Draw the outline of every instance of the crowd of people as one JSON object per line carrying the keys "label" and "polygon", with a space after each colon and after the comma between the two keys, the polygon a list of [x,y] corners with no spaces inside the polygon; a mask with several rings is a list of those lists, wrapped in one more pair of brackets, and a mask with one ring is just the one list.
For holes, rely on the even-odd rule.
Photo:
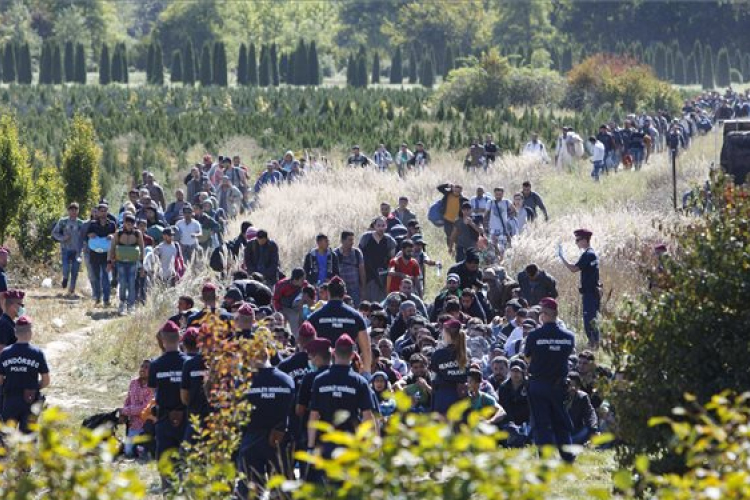
{"label": "crowd of people", "polygon": [[[268,232],[245,220],[238,235],[227,235],[228,222],[251,213],[253,192],[302,177],[312,167],[289,151],[280,159],[268,162],[254,184],[239,157],[206,157],[191,170],[169,204],[153,173],[144,171],[142,182],[115,213],[104,199],[83,221],[75,202],[51,232],[62,248],[63,288],[75,295],[80,263],[85,263],[95,306],[110,307],[113,284],[119,288],[119,314],[129,314],[153,286],[174,286],[195,261],[206,260],[222,281],[203,284],[199,300],[182,295],[171,318],[158,330],[160,357],[143,361],[120,412],[127,424],[126,455],[159,456],[197,438],[192,419],[204,420],[213,409],[204,387],[208,379],[201,326],[209,316],[226,322],[237,336],[252,337],[259,326],[270,329],[276,343],[275,353],[261,349],[248,398],[254,407],[236,459],[247,479],[238,486],[239,497],[247,497],[296,448],[331,456],[333,450],[308,423],[322,420],[349,432],[368,419],[380,426],[395,410],[394,392],[402,392],[412,398],[411,412],[445,414],[452,405],[465,399],[472,411],[491,407],[487,421],[507,432],[506,446],[557,445],[564,460],[575,459],[567,445],[588,443],[592,436],[612,425],[614,416],[598,391],[599,381],[613,374],[596,363],[599,338],[597,322],[602,292],[598,258],[592,246],[593,232],[584,228],[570,231],[581,254],[569,261],[559,247],[558,258],[570,272],[579,273],[583,323],[588,346],[576,348],[575,336],[562,320],[556,278],[533,262],[514,275],[504,266],[504,253],[529,224],[544,224],[550,217],[542,197],[527,180],[507,195],[504,186],[493,187],[491,196],[480,185],[471,197],[456,183],[441,184],[426,219],[444,230],[444,243],[454,258],[435,297],[426,297],[428,265],[442,271],[442,263],[429,257],[419,215],[411,211],[407,196],[400,196],[395,207],[385,201],[363,235],[343,227],[336,242],[321,232],[313,247],[287,276],[280,260],[279,246]],[[672,134],[679,134],[678,147],[686,147],[693,132],[664,113],[628,117],[621,129],[610,123],[589,139],[594,178],[631,161],[638,168],[653,152],[672,148]],[[38,355],[23,383],[0,355],[0,380],[22,392],[4,391],[6,397],[34,390],[36,399],[19,399],[4,416],[24,422],[50,377],[40,350],[27,346],[22,356]],[[387,170],[393,163],[400,173],[429,166],[430,156],[420,142],[413,153],[405,143],[393,156],[382,144],[370,159],[355,146],[346,164]],[[0,347],[29,343],[30,321],[23,312],[23,291],[5,291],[0,324]],[[488,168],[501,152],[489,134],[482,145],[475,140],[466,157],[465,168]],[[565,126],[555,149],[555,165],[562,166],[584,145],[577,134]],[[546,147],[534,135],[522,152],[548,163]],[[304,471],[309,481],[325,481],[322,470]],[[142,433],[153,436],[152,444],[133,441]],[[229,258],[241,269],[227,274]],[[343,422],[334,416],[341,409],[349,414]]]}

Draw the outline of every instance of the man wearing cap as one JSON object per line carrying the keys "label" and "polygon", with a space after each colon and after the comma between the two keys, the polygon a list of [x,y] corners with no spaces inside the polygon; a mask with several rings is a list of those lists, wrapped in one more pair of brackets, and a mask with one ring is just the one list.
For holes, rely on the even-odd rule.
{"label": "man wearing cap", "polygon": [[479,265],[479,255],[475,250],[471,249],[466,253],[465,258],[455,264],[448,269],[448,274],[456,274],[460,280],[460,288],[477,288],[481,289],[484,285],[482,279],[483,275]]}
{"label": "man wearing cap", "polygon": [[49,369],[43,352],[38,348],[30,344],[32,336],[32,324],[31,319],[22,315],[16,322],[16,330],[17,342],[9,347],[5,348],[0,354],[0,385],[3,391],[2,410],[1,414],[3,421],[17,423],[21,432],[28,432],[29,419],[32,413],[32,407],[40,398],[40,391],[50,385]]}
{"label": "man wearing cap", "polygon": [[393,237],[386,233],[387,223],[385,217],[379,217],[374,220],[372,227],[374,229],[363,234],[358,245],[362,252],[365,269],[366,279],[363,298],[372,302],[380,302],[386,297],[386,279],[389,261],[394,257],[397,245]]}
{"label": "man wearing cap", "polygon": [[109,247],[112,245],[111,241],[116,231],[116,224],[108,218],[108,207],[105,203],[98,206],[98,215],[96,222],[92,222],[88,227],[88,239],[90,251],[89,254],[89,259],[93,275],[91,278],[93,297],[97,306],[101,304],[102,298],[105,307],[109,307],[110,303],[110,280],[108,270],[108,254],[107,250],[102,250],[103,246],[93,246],[91,241],[95,238],[101,240],[105,239],[110,240]]}
{"label": "man wearing cap", "polygon": [[245,397],[252,406],[249,422],[242,428],[242,439],[238,455],[238,469],[244,473],[247,479],[239,482],[238,489],[239,499],[247,499],[250,492],[259,493],[265,485],[266,475],[270,476],[275,473],[284,473],[279,458],[284,456],[286,452],[283,447],[289,427],[288,415],[292,412],[295,395],[295,384],[291,377],[271,365],[268,349],[262,347],[253,361],[255,372],[252,377],[252,383]]}
{"label": "man wearing cap", "polygon": [[[155,390],[156,394],[157,416],[156,429],[156,455],[157,461],[166,451],[179,449],[185,435],[187,421],[186,408],[181,398],[182,375],[184,366],[189,357],[179,351],[180,335],[179,327],[173,322],[169,321],[160,329],[159,336],[164,353],[152,362],[149,368],[148,386]],[[162,484],[165,488],[169,483],[163,476]]]}
{"label": "man wearing cap", "polygon": [[541,308],[540,319],[543,323],[541,327],[528,334],[523,354],[529,362],[529,400],[534,428],[534,442],[537,446],[556,445],[563,459],[572,463],[574,455],[564,448],[572,444],[571,435],[572,425],[564,403],[568,370],[568,359],[575,346],[574,334],[560,327],[557,322],[558,306],[554,298],[545,298],[540,302]]}
{"label": "man wearing cap", "polygon": [[[307,439],[307,446],[310,451],[320,443],[317,431],[313,424],[318,421],[329,423],[338,431],[354,433],[361,422],[372,421],[374,426],[373,432],[378,432],[377,425],[373,414],[375,398],[366,379],[354,371],[350,365],[354,352],[354,342],[348,334],[343,334],[335,341],[334,363],[329,369],[316,377],[313,383]],[[323,456],[330,458],[336,446],[329,443],[323,443]],[[344,411],[346,415],[345,419],[338,418],[337,413]],[[321,480],[320,471],[314,471],[318,474],[312,480]]]}
{"label": "man wearing cap", "polygon": [[599,272],[599,260],[590,244],[592,232],[586,229],[579,229],[574,232],[576,246],[583,251],[578,261],[574,264],[569,263],[564,257],[561,247],[558,247],[558,255],[563,264],[572,272],[581,274],[580,286],[579,291],[582,297],[583,321],[590,348],[597,349],[599,345],[599,331],[595,321],[600,309],[601,291],[601,286]]}
{"label": "man wearing cap", "polygon": [[430,315],[430,321],[434,323],[437,322],[438,317],[444,312],[445,304],[451,297],[459,298],[461,296],[460,277],[454,273],[449,273],[446,278],[446,284],[442,291],[435,298]]}
{"label": "man wearing cap", "polygon": [[352,154],[348,157],[347,161],[347,165],[351,167],[364,167],[370,165],[371,161],[368,157],[360,152],[360,148],[357,144],[352,147]]}
{"label": "man wearing cap", "polygon": [[73,202],[68,207],[68,216],[60,219],[55,225],[52,231],[52,237],[61,244],[62,268],[63,275],[62,286],[63,289],[67,288],[69,296],[74,294],[81,260],[81,253],[83,245],[81,230],[84,221],[78,217],[79,207],[78,203]]}
{"label": "man wearing cap", "polygon": [[510,362],[509,378],[497,388],[498,401],[508,414],[500,427],[510,434],[507,443],[510,447],[529,445],[529,434],[530,416],[527,374],[527,363],[521,359],[517,358]]}
{"label": "man wearing cap", "polygon": [[329,291],[330,299],[328,303],[312,314],[308,320],[315,329],[319,338],[326,338],[334,345],[341,336],[350,333],[356,338],[365,373],[371,373],[371,350],[370,339],[364,319],[358,311],[342,302],[347,290],[342,278],[334,277],[329,284]]}
{"label": "man wearing cap", "polygon": [[184,439],[189,442],[193,442],[194,436],[200,429],[193,429],[192,421],[194,416],[198,418],[201,428],[205,418],[209,415],[211,408],[207,398],[204,385],[207,374],[206,362],[200,350],[200,330],[194,326],[185,330],[181,340],[182,344],[186,346],[194,346],[198,349],[183,365],[180,389],[180,399],[187,411],[187,422]]}
{"label": "man wearing cap", "polygon": [[191,262],[194,253],[198,245],[198,239],[202,234],[202,226],[197,220],[193,219],[193,207],[187,204],[183,209],[183,219],[178,221],[176,225],[176,229],[178,236],[178,242],[182,251],[182,254],[186,264]]}

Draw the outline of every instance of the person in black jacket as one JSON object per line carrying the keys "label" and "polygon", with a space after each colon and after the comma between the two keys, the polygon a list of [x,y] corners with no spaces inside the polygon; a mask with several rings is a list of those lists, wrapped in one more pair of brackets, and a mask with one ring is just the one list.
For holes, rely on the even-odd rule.
{"label": "person in black jacket", "polygon": [[339,275],[339,267],[338,256],[330,250],[328,237],[324,234],[318,234],[316,238],[317,247],[311,250],[305,257],[303,265],[306,274],[306,278],[309,283],[319,286],[334,277]]}
{"label": "person in black jacket", "polygon": [[527,266],[518,276],[518,282],[520,286],[521,296],[528,302],[529,306],[535,306],[545,297],[557,298],[558,294],[555,278],[548,274],[544,270],[540,270],[536,264],[532,263]]}
{"label": "person in black jacket", "polygon": [[591,437],[598,432],[598,418],[595,410],[587,393],[581,390],[582,384],[580,375],[576,372],[569,372],[567,379],[567,395],[565,400],[565,404],[573,426],[572,436],[573,444],[582,445],[588,443]]}
{"label": "person in black jacket", "polygon": [[274,285],[279,279],[279,272],[280,268],[279,257],[279,250],[277,245],[274,241],[269,239],[267,231],[263,230],[259,230],[255,239],[249,242],[245,247],[244,260],[245,270],[250,274],[257,272],[263,275],[266,282],[269,286]]}

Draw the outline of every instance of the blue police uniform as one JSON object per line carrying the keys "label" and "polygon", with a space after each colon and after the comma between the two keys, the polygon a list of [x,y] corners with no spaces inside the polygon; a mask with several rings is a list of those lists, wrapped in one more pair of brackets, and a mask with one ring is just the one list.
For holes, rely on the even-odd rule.
{"label": "blue police uniform", "polygon": [[[279,370],[288,375],[293,379],[295,386],[295,401],[296,401],[303,379],[314,370],[310,366],[310,360],[307,352],[302,351],[296,353],[280,362],[277,366]],[[295,443],[298,449],[300,448],[304,449],[304,440],[306,440],[306,432],[301,432],[301,424],[292,405],[290,413],[289,430],[289,443]]]}
{"label": "blue police uniform", "polygon": [[28,432],[28,421],[31,414],[32,405],[39,399],[39,376],[50,372],[43,352],[38,348],[27,343],[16,343],[4,349],[0,355],[0,373],[4,378],[2,412],[2,419],[7,422],[11,420],[17,422],[22,432]]}
{"label": "blue police uniform", "polygon": [[211,315],[216,315],[220,321],[222,321],[226,323],[229,328],[233,319],[232,315],[222,308],[209,308],[207,307],[191,314],[187,318],[187,327],[200,327],[203,322]]}
{"label": "blue police uniform", "polygon": [[343,303],[343,301],[338,299],[333,299],[321,308],[313,313],[308,320],[316,330],[318,338],[326,338],[334,345],[339,338],[345,333],[349,334],[352,338],[356,338],[357,334],[361,331],[367,330],[364,319],[358,311]]}
{"label": "blue police uniform", "polygon": [[180,392],[184,365],[190,358],[182,352],[172,351],[163,354],[151,363],[149,371],[148,385],[155,390],[155,397],[158,410],[157,420],[155,428],[156,434],[156,452],[157,460],[167,450],[179,448],[184,437],[187,422],[185,406],[181,403]]}
{"label": "blue police uniform", "polygon": [[191,422],[193,416],[197,416],[202,425],[203,422],[210,412],[210,406],[204,388],[205,377],[207,373],[206,365],[202,354],[198,353],[188,359],[183,365],[181,383],[181,389],[189,391],[190,402],[187,408],[187,421],[184,439],[189,442],[193,442],[195,431]]}
{"label": "blue police uniform", "polygon": [[[16,343],[17,339],[15,333],[15,322],[4,312],[0,318],[0,345],[9,346]],[[2,386],[0,383],[0,412],[2,409],[3,398],[2,391]]]}
{"label": "blue police uniform", "polygon": [[592,248],[588,248],[583,253],[576,264],[581,274],[579,291],[582,295],[583,315],[584,326],[587,337],[590,343],[599,343],[599,331],[595,324],[595,321],[600,308],[600,299],[598,290],[599,284],[599,260]]}
{"label": "blue police uniform", "polygon": [[[271,443],[271,436],[274,431],[286,433],[288,429],[288,416],[294,402],[295,384],[291,377],[275,367],[264,367],[252,376],[252,384],[246,396],[252,406],[252,410],[249,423],[244,427],[238,458],[238,467],[250,481],[261,486],[265,484],[266,474],[271,474],[276,471],[281,473],[277,450]],[[238,495],[243,499],[247,498],[248,492],[247,484],[243,481],[239,486]]]}
{"label": "blue police uniform", "polygon": [[466,368],[461,369],[458,363],[456,350],[453,345],[449,345],[436,350],[431,357],[430,366],[430,370],[433,374],[432,385],[432,411],[445,415],[450,407],[461,399],[466,395],[467,372]]}
{"label": "blue police uniform", "polygon": [[568,372],[568,359],[574,348],[574,334],[553,323],[547,323],[528,334],[523,355],[532,359],[529,365],[529,380],[528,393],[531,412],[534,441],[537,446],[552,445],[557,444],[564,460],[573,460],[572,454],[563,451],[563,446],[572,445],[571,435],[572,424],[564,404],[566,392],[566,379]]}
{"label": "blue police uniform", "polygon": [[307,430],[309,419],[310,406],[312,397],[312,390],[314,381],[316,377],[329,369],[329,366],[325,366],[313,372],[306,374],[302,379],[297,390],[297,395],[296,404],[305,407],[307,410],[305,414],[299,419],[299,432],[306,442],[307,436]]}

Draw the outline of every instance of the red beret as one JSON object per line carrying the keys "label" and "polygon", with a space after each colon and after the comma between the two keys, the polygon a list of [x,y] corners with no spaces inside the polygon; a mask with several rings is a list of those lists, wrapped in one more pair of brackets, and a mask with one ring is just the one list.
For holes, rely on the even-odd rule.
{"label": "red beret", "polygon": [[25,298],[25,294],[26,293],[21,290],[15,289],[4,291],[3,294],[6,299],[22,300]]}
{"label": "red beret", "polygon": [[15,324],[16,328],[23,327],[29,327],[32,325],[32,321],[30,317],[26,316],[21,316],[16,320]]}
{"label": "red beret", "polygon": [[558,304],[556,300],[552,298],[548,297],[547,297],[540,299],[539,305],[543,308],[544,308],[556,311],[558,310]]}
{"label": "red beret", "polygon": [[665,252],[669,249],[667,249],[667,245],[663,243],[659,244],[657,244],[654,248],[655,252]]}
{"label": "red beret", "polygon": [[3,246],[1,246],[0,249],[0,254],[3,254],[10,255],[10,251],[7,247]]}
{"label": "red beret", "polygon": [[300,326],[298,332],[298,336],[302,338],[307,338],[311,339],[316,337],[317,332],[313,325],[309,321],[305,321]]}
{"label": "red beret", "polygon": [[167,321],[163,326],[161,329],[162,332],[169,333],[179,333],[180,329],[178,325],[175,322],[171,321]]}
{"label": "red beret", "polygon": [[329,282],[329,284],[344,285],[346,284],[342,278],[338,276],[334,276]]}
{"label": "red beret", "polygon": [[451,319],[443,323],[443,327],[453,329],[460,329],[462,325],[460,321],[456,319]]}
{"label": "red beret", "polygon": [[593,233],[590,230],[582,228],[574,231],[574,235],[577,239],[578,238],[590,239]]}
{"label": "red beret", "polygon": [[306,344],[305,348],[309,355],[314,355],[322,353],[330,350],[332,345],[329,339],[323,338],[314,338]]}
{"label": "red beret", "polygon": [[180,340],[184,343],[189,343],[196,344],[200,336],[200,330],[195,327],[188,327],[184,332]]}
{"label": "red beret", "polygon": [[206,161],[212,161],[212,156],[210,154],[205,154],[207,155],[204,155],[203,159],[204,163]]}
{"label": "red beret", "polygon": [[208,282],[204,284],[202,288],[202,292],[213,291],[217,290],[217,286],[210,282]]}
{"label": "red beret", "polygon": [[255,312],[252,307],[249,303],[244,303],[238,310],[238,316],[241,316],[248,317],[254,320],[255,316]]}
{"label": "red beret", "polygon": [[335,345],[336,349],[352,349],[355,344],[351,337],[345,333],[339,337],[336,341]]}
{"label": "red beret", "polygon": [[257,236],[258,229],[255,229],[257,228],[251,226],[246,230],[245,235],[245,240],[250,241],[256,238]]}

